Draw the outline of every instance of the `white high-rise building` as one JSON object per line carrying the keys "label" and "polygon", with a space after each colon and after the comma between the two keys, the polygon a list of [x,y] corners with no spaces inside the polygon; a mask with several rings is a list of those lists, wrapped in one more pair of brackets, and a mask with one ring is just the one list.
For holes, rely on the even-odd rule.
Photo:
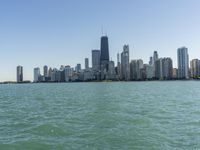
{"label": "white high-rise building", "polygon": [[180,47],[182,48],[178,48],[177,52],[178,68],[178,78],[181,79],[188,79],[189,77],[189,60],[188,49],[185,47]]}
{"label": "white high-rise building", "polygon": [[68,82],[70,81],[72,76],[73,72],[72,68],[69,66],[65,66],[65,81]]}
{"label": "white high-rise building", "polygon": [[38,68],[34,68],[34,82],[39,82],[40,80],[40,76],[41,76],[40,72],[40,68],[36,67]]}
{"label": "white high-rise building", "polygon": [[108,74],[108,79],[113,80],[117,79],[116,78],[115,66],[114,61],[109,61]]}
{"label": "white high-rise building", "polygon": [[121,79],[126,81],[130,80],[130,71],[129,56],[129,45],[124,45],[123,48],[123,52],[121,54]]}

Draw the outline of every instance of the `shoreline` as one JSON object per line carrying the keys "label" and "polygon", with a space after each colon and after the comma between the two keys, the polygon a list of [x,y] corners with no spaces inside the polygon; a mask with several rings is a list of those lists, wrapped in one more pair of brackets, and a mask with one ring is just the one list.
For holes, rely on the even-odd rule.
{"label": "shoreline", "polygon": [[178,81],[200,81],[200,79],[172,79],[170,80],[140,80],[122,81],[124,80],[120,81],[105,80],[103,81],[78,81],[62,82],[34,82],[28,81],[20,82],[10,81],[0,82],[0,84],[38,84],[42,83],[40,84],[56,83],[106,83],[121,82],[155,82],[159,81],[163,82]]}

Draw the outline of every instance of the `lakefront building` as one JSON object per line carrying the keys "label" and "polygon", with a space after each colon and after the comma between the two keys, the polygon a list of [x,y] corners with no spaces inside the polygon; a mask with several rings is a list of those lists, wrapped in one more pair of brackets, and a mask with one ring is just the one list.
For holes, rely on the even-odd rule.
{"label": "lakefront building", "polygon": [[200,60],[196,59],[194,59],[190,61],[190,77],[193,78],[198,78],[200,74]]}
{"label": "lakefront building", "polygon": [[23,82],[23,67],[21,66],[17,66],[17,83]]}
{"label": "lakefront building", "polygon": [[85,58],[85,69],[88,70],[89,68],[89,58]]}
{"label": "lakefront building", "polygon": [[95,71],[100,71],[100,53],[101,55],[100,50],[92,50],[92,69]]}
{"label": "lakefront building", "polygon": [[109,58],[109,50],[108,37],[106,36],[102,36],[101,38],[101,42],[100,46],[101,44],[100,50],[101,48],[100,60],[100,64],[101,76],[101,80],[106,80],[107,72],[108,72]]}
{"label": "lakefront building", "polygon": [[189,77],[189,60],[188,49],[185,47],[180,47],[182,48],[178,48],[177,52],[178,68],[178,78],[181,79],[188,79]]}
{"label": "lakefront building", "polygon": [[123,52],[121,54],[121,79],[127,81],[131,80],[130,79],[130,71],[129,56],[129,45],[124,45],[123,48]]}
{"label": "lakefront building", "polygon": [[36,68],[34,68],[34,82],[40,82],[41,80],[40,79],[41,75],[40,72],[40,68],[38,67]]}

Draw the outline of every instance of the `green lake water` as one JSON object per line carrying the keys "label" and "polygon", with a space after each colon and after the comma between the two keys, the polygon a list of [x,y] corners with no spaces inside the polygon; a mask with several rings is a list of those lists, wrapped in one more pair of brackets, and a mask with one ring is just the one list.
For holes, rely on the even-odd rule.
{"label": "green lake water", "polygon": [[152,82],[123,82],[83,83],[21,84],[0,85],[0,150],[60,150],[65,149],[74,150],[107,150],[111,149],[128,150],[142,149],[147,150],[200,150],[200,82],[196,81],[154,81]]}

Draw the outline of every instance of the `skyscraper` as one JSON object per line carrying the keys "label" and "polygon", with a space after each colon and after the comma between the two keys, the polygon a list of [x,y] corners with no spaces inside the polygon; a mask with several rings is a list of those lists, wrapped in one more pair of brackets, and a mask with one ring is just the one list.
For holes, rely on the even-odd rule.
{"label": "skyscraper", "polygon": [[137,67],[137,60],[131,60],[130,67],[130,79],[133,80],[137,80],[137,69],[136,71]]}
{"label": "skyscraper", "polygon": [[18,84],[19,82],[23,82],[23,67],[21,66],[17,66],[17,80]]}
{"label": "skyscraper", "polygon": [[121,54],[121,76],[122,80],[128,81],[129,79],[130,81],[130,71],[129,56],[129,45],[124,45],[123,48],[123,52]]}
{"label": "skyscraper", "polygon": [[107,71],[108,73],[109,58],[109,50],[108,37],[106,36],[102,36],[101,39],[101,49],[100,62],[101,78],[101,80],[105,80],[106,79]]}
{"label": "skyscraper", "polygon": [[145,79],[150,80],[154,77],[153,66],[149,64],[145,64],[143,65],[144,67],[145,75]]}
{"label": "skyscraper", "polygon": [[118,76],[118,79],[120,79],[121,71],[121,67],[120,58],[120,54],[118,52],[117,57],[117,72],[116,72]]}
{"label": "skyscraper", "polygon": [[81,69],[81,64],[77,64],[77,65],[75,69],[77,73],[80,73]]}
{"label": "skyscraper", "polygon": [[100,50],[92,50],[92,69],[95,71],[99,71],[100,69]]}
{"label": "skyscraper", "polygon": [[48,71],[48,76],[50,79],[51,80],[52,71],[53,71],[51,67],[50,67]]}
{"label": "skyscraper", "polygon": [[45,65],[43,68],[43,73],[44,77],[48,77],[48,66]]}
{"label": "skyscraper", "polygon": [[197,78],[200,74],[200,60],[196,59],[192,59],[190,62],[190,67],[191,77],[193,78]]}
{"label": "skyscraper", "polygon": [[158,79],[163,79],[163,65],[162,64],[163,60],[164,59],[160,58],[156,60],[154,64],[155,68],[155,78]]}
{"label": "skyscraper", "polygon": [[153,65],[153,57],[151,56],[149,61],[149,65]]}
{"label": "skyscraper", "polygon": [[142,71],[141,71],[143,68],[143,60],[142,59],[138,59],[137,62],[136,66],[136,70],[137,78],[135,79],[140,80],[142,79]]}
{"label": "skyscraper", "polygon": [[89,59],[87,58],[85,58],[85,69],[87,69],[88,71],[89,67]]}
{"label": "skyscraper", "polygon": [[172,79],[173,77],[173,63],[171,58],[167,57],[168,58],[163,58],[162,62],[163,70],[162,69],[163,73],[163,78],[166,79]]}
{"label": "skyscraper", "polygon": [[34,68],[34,82],[39,82],[40,80],[40,75],[41,77],[40,72],[40,68],[36,67],[38,68]]}
{"label": "skyscraper", "polygon": [[160,58],[157,60],[156,60],[155,64],[156,70],[155,74],[156,73],[155,75],[156,79],[160,79],[161,80],[166,79],[164,80],[168,79],[172,79],[173,77],[173,66],[172,59],[168,57],[166,58]]}
{"label": "skyscraper", "polygon": [[72,72],[73,74],[71,67],[68,65],[69,66],[65,66],[65,80],[66,82],[70,81],[70,80],[72,76]]}
{"label": "skyscraper", "polygon": [[106,36],[102,36],[101,39],[101,55],[100,60],[103,61],[109,61],[109,50],[108,37]]}
{"label": "skyscraper", "polygon": [[154,51],[153,56],[153,63],[154,65],[157,59],[158,61],[158,55],[157,51]]}
{"label": "skyscraper", "polygon": [[108,79],[113,80],[117,79],[116,78],[115,66],[114,61],[109,61],[109,65],[108,74]]}
{"label": "skyscraper", "polygon": [[188,79],[189,77],[189,60],[188,49],[185,47],[180,47],[182,48],[178,48],[177,52],[178,68],[178,78],[181,79]]}
{"label": "skyscraper", "polygon": [[156,50],[155,52],[154,50],[152,63],[154,72],[154,77],[156,77],[156,62],[158,59],[158,54]]}

